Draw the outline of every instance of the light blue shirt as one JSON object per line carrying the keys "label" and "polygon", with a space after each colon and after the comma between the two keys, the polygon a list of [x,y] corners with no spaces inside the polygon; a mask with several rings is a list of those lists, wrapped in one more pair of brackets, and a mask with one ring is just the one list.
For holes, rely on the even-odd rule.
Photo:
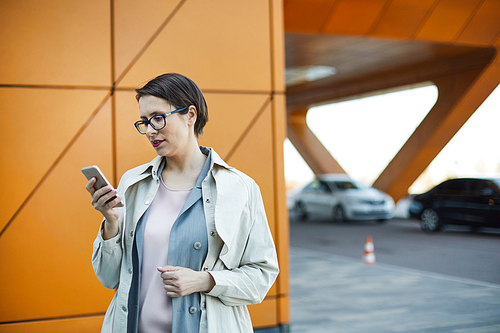
{"label": "light blue shirt", "polygon": [[[211,163],[210,151],[207,159],[199,175],[195,185],[191,191],[176,220],[173,225],[170,235],[167,265],[184,267],[200,271],[208,251],[208,239],[202,197],[202,183],[209,171]],[[132,258],[133,268],[133,278],[128,300],[128,319],[127,332],[137,333],[139,311],[138,307],[140,291],[140,274],[141,270],[144,229],[149,211],[149,208],[140,219],[136,228]],[[200,292],[177,298],[172,298],[172,332],[178,332],[195,333],[199,332],[200,318]],[[165,165],[164,160],[157,171],[160,175]]]}

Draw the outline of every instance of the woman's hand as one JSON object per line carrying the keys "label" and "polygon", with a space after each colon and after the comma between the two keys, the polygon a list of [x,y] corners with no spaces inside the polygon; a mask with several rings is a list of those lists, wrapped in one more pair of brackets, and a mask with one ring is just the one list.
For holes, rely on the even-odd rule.
{"label": "woman's hand", "polygon": [[117,205],[122,200],[122,196],[117,196],[117,191],[110,186],[106,186],[100,189],[96,190],[94,186],[96,182],[96,178],[94,177],[87,182],[86,189],[92,196],[92,204],[96,210],[98,210],[104,216],[105,220],[103,235],[104,240],[114,237],[118,233],[119,227],[118,229],[119,211]]}
{"label": "woman's hand", "polygon": [[163,279],[164,287],[167,292],[167,296],[174,298],[175,297],[182,297],[197,292],[209,292],[215,286],[215,282],[212,276],[208,272],[202,271],[195,271],[191,269],[183,267],[173,266],[166,265],[166,266],[157,268],[160,273],[161,271],[161,278]]}

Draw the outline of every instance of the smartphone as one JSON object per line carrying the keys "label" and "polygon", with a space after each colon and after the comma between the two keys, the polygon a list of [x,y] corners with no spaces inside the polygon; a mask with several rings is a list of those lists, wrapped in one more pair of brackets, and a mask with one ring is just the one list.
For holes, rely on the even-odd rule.
{"label": "smartphone", "polygon": [[[105,186],[109,186],[113,187],[110,183],[106,178],[98,166],[94,165],[94,166],[85,167],[81,169],[82,172],[86,177],[89,180],[94,177],[98,178],[94,186],[97,190]],[[123,207],[124,205],[123,201],[121,201],[115,206],[119,207]]]}

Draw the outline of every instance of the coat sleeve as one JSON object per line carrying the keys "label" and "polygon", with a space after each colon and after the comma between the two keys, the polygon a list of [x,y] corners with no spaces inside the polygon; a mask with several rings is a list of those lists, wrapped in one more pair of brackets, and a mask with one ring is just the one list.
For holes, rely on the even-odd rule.
{"label": "coat sleeve", "polygon": [[120,273],[122,255],[121,232],[111,239],[105,240],[102,237],[102,229],[104,221],[103,220],[101,227],[93,245],[92,265],[96,276],[103,286],[107,288],[113,289],[118,288]]}
{"label": "coat sleeve", "polygon": [[[124,208],[120,208],[119,231],[117,235],[111,239],[105,240],[102,237],[103,226],[105,221],[103,220],[97,236],[93,244],[93,248],[92,263],[95,275],[105,288],[116,289],[118,286],[120,277],[120,273],[123,249],[122,248],[122,231],[124,216]],[[117,189],[120,195],[124,195],[123,183],[124,185],[123,176]]]}
{"label": "coat sleeve", "polygon": [[276,250],[270,229],[268,224],[260,191],[257,185],[254,182],[250,189],[249,202],[248,206],[252,223],[246,242],[241,242],[240,245],[245,247],[238,267],[229,269],[209,271],[214,279],[216,284],[213,288],[207,295],[219,298],[224,305],[229,306],[236,306],[241,305],[254,304],[262,302],[275,280],[279,272]]}

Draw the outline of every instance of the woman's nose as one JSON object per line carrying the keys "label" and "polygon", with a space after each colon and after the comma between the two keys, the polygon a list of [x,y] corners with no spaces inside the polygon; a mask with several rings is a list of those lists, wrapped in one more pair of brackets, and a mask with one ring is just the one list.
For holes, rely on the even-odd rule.
{"label": "woman's nose", "polygon": [[149,135],[156,134],[158,131],[151,126],[151,124],[147,124],[146,130],[146,134]]}

